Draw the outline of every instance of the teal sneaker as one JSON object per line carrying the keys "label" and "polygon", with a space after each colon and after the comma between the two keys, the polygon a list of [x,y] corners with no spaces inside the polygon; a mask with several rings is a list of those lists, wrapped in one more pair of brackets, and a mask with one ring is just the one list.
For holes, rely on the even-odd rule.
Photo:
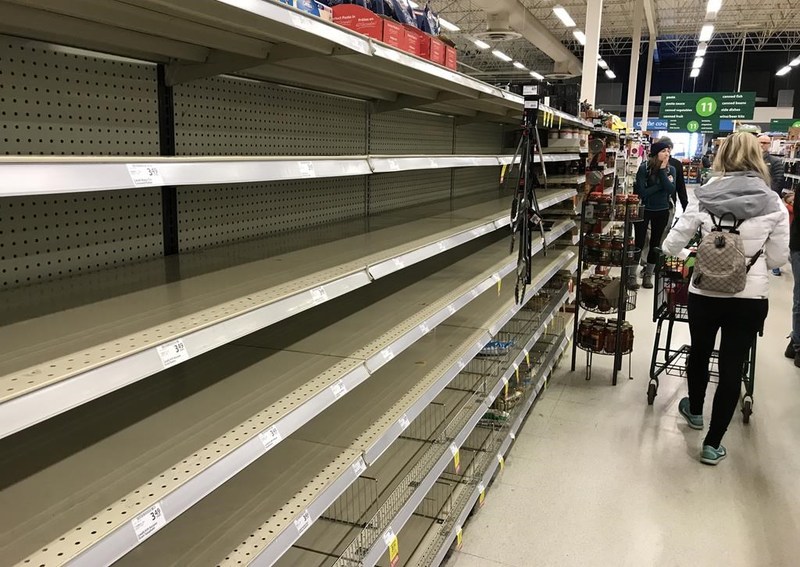
{"label": "teal sneaker", "polygon": [[716,465],[727,456],[727,452],[724,446],[720,444],[719,448],[715,448],[709,445],[704,445],[702,451],[700,461],[709,465]]}
{"label": "teal sneaker", "polygon": [[695,415],[690,413],[690,402],[688,397],[683,397],[679,403],[679,412],[685,419],[690,428],[698,430],[702,430],[704,425],[703,416],[701,415]]}

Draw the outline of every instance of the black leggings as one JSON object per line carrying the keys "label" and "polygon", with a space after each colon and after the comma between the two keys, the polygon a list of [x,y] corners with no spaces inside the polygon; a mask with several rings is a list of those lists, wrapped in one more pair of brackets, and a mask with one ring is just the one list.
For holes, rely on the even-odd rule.
{"label": "black leggings", "polygon": [[[636,248],[642,250],[646,239],[648,225],[650,228],[650,239],[649,250],[647,256],[647,264],[655,264],[657,261],[657,255],[654,249],[659,247],[665,230],[668,224],[670,211],[668,209],[660,211],[649,211],[645,210],[643,222],[634,223],[635,237],[635,244]],[[644,249],[641,253],[644,254]]]}
{"label": "black leggings", "polygon": [[734,414],[740,396],[743,367],[749,355],[749,349],[754,342],[757,334],[762,328],[768,312],[768,299],[719,298],[704,296],[691,293],[688,300],[688,315],[691,338],[691,350],[687,366],[688,387],[691,414],[702,415],[705,395],[709,377],[709,359],[714,348],[718,330],[722,331],[719,352],[719,382],[714,398],[710,428],[703,444],[718,447]]}

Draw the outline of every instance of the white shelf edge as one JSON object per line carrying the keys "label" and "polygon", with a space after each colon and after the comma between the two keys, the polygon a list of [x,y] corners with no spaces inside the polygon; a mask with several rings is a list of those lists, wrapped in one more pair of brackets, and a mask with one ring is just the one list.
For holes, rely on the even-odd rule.
{"label": "white shelf edge", "polygon": [[800,175],[788,173],[784,173],[784,177],[796,180],[800,180]]}
{"label": "white shelf edge", "polygon": [[368,162],[373,173],[381,173],[398,172],[425,169],[500,166],[500,156],[479,155],[469,156],[460,156],[456,155],[450,156],[443,155],[441,156],[368,156]]}

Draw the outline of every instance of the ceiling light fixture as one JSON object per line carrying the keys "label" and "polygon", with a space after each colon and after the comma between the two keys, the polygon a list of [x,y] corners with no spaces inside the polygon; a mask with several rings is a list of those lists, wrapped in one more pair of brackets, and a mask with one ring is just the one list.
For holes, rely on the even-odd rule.
{"label": "ceiling light fixture", "polygon": [[795,67],[798,65],[800,65],[800,56],[790,61],[789,66],[794,67]]}
{"label": "ceiling light fixture", "polygon": [[490,44],[487,43],[479,39],[473,39],[472,41],[476,47],[477,46],[480,49],[485,50],[491,48]]}
{"label": "ceiling light fixture", "polygon": [[707,7],[707,14],[712,14],[716,15],[716,13],[721,9],[722,0],[708,0]]}
{"label": "ceiling light fixture", "polygon": [[696,57],[704,57],[707,51],[707,43],[704,42],[699,44],[696,53]]}
{"label": "ceiling light fixture", "polygon": [[696,57],[693,62],[692,67],[693,69],[697,69],[701,68],[703,63],[704,59],[703,57]]}
{"label": "ceiling light fixture", "polygon": [[564,7],[560,5],[553,6],[553,11],[555,14],[564,25],[569,28],[575,27],[576,25],[574,21]]}
{"label": "ceiling light fixture", "polygon": [[531,71],[530,74],[532,77],[540,81],[544,79],[544,76],[534,71]]}
{"label": "ceiling light fixture", "polygon": [[699,76],[700,70],[699,68],[693,68],[690,73],[690,77],[695,78]]}
{"label": "ceiling light fixture", "polygon": [[777,77],[778,76],[783,76],[790,72],[792,68],[791,67],[787,65],[776,72]]}
{"label": "ceiling light fixture", "polygon": [[525,65],[518,61],[514,61],[513,64],[513,66],[519,69],[523,70],[527,70],[527,68]]}
{"label": "ceiling light fixture", "polygon": [[606,76],[610,79],[615,79],[616,77],[615,73],[612,70],[608,69],[605,72]]}
{"label": "ceiling light fixture", "polygon": [[441,27],[449,31],[454,32],[460,31],[461,28],[445,19],[440,17],[439,19],[439,23]]}
{"label": "ceiling light fixture", "polygon": [[586,43],[586,37],[583,31],[578,30],[574,30],[573,35],[578,42],[585,47]]}
{"label": "ceiling light fixture", "polygon": [[492,54],[498,58],[506,62],[510,62],[513,58],[502,52],[498,50],[492,50]]}
{"label": "ceiling light fixture", "polygon": [[602,69],[607,70],[608,68],[608,64],[602,59],[601,58],[598,62],[598,66]]}
{"label": "ceiling light fixture", "polygon": [[714,30],[714,26],[711,24],[705,24],[701,29],[699,40],[701,42],[707,42],[711,40]]}

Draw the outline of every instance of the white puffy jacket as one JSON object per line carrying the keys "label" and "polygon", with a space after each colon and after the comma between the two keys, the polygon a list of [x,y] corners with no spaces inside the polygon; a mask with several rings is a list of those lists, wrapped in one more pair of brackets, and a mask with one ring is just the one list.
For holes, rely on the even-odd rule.
{"label": "white puffy jacket", "polygon": [[[718,218],[724,212],[731,213],[743,221],[739,229],[745,254],[749,260],[760,250],[764,251],[749,270],[745,289],[737,294],[730,294],[701,290],[690,284],[690,293],[714,297],[763,298],[768,297],[770,270],[784,265],[789,257],[789,213],[777,194],[760,178],[751,173],[735,173],[719,178],[713,178],[705,185],[695,191],[697,199],[692,202],[668,235],[662,247],[666,255],[678,255],[699,229],[704,237],[714,226],[709,210]],[[730,224],[729,218],[725,218],[723,226]]]}

